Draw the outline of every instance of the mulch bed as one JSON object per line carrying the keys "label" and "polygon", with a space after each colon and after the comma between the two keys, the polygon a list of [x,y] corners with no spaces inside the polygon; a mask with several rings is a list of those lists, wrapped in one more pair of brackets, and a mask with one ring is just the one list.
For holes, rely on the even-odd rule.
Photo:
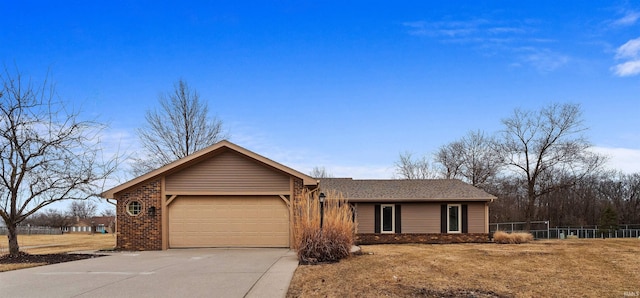
{"label": "mulch bed", "polygon": [[12,256],[8,254],[0,256],[0,264],[7,264],[30,263],[40,263],[53,264],[73,261],[94,258],[103,256],[105,255],[89,254],[68,254],[64,253],[58,254],[29,254],[24,252],[20,252],[18,256]]}

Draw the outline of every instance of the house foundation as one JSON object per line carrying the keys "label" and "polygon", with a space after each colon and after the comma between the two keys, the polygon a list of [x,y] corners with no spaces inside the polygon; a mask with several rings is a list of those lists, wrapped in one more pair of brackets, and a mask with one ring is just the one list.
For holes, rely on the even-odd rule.
{"label": "house foundation", "polygon": [[393,234],[365,233],[367,234],[356,234],[355,241],[357,245],[380,244],[404,244],[411,243],[434,244],[466,243],[490,243],[489,234],[485,233],[471,233],[445,234],[433,233],[423,234],[417,233]]}

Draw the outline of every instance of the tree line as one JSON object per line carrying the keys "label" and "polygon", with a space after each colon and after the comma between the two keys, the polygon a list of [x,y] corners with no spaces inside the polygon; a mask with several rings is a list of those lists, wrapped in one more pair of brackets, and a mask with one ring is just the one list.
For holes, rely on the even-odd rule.
{"label": "tree line", "polygon": [[34,214],[28,218],[24,220],[23,225],[38,226],[57,228],[61,228],[70,226],[82,219],[89,219],[98,215],[114,217],[116,212],[111,209],[106,209],[99,213],[98,212],[98,206],[94,203],[90,201],[72,201],[66,210],[51,209],[51,208]]}
{"label": "tree line", "polygon": [[395,165],[397,179],[427,179],[432,178],[459,179],[478,187],[499,198],[490,207],[490,222],[524,221],[527,229],[532,220],[549,220],[554,225],[562,226],[575,225],[601,225],[605,216],[609,222],[613,216],[616,223],[640,223],[640,173],[629,174],[603,169],[606,157],[590,151],[591,144],[585,134],[586,129],[579,104],[551,104],[538,110],[528,110],[516,109],[511,116],[502,120],[502,130],[491,134],[480,131],[473,131],[459,139],[442,146],[429,158],[425,156],[416,158],[410,152],[401,153]]}

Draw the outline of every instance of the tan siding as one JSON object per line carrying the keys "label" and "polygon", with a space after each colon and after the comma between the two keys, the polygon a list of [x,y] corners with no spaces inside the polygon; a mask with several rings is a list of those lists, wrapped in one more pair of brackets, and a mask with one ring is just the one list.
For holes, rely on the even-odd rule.
{"label": "tan siding", "polygon": [[357,206],[357,225],[358,223],[357,232],[360,233],[374,233],[374,204],[357,203],[356,208]]}
{"label": "tan siding", "polygon": [[235,152],[227,151],[202,162],[195,164],[184,170],[170,175],[166,177],[166,190],[167,194],[202,192],[262,192],[276,194],[288,194],[290,191],[290,178],[286,175],[243,156]]}
{"label": "tan siding", "polygon": [[[441,221],[440,216],[440,209],[441,203],[402,203],[401,211],[402,233],[440,233],[440,227]],[[486,228],[486,214],[485,209],[487,205],[483,202],[469,202],[464,204],[468,204],[468,233],[487,233]],[[358,233],[374,233],[374,203],[358,203],[357,207]]]}
{"label": "tan siding", "polygon": [[434,203],[429,204],[421,203],[403,203],[401,209],[402,233],[440,233],[440,204]]}
{"label": "tan siding", "polygon": [[486,213],[485,211],[486,205],[484,202],[475,202],[471,203],[468,203],[468,233],[486,233],[489,231],[485,231],[486,219],[485,217]]}

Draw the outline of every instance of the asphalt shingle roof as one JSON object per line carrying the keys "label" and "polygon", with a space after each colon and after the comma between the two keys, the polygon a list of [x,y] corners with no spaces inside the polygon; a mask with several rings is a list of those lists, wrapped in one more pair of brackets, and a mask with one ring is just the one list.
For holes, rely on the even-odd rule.
{"label": "asphalt shingle roof", "polygon": [[320,187],[321,191],[329,191],[334,190],[342,193],[347,200],[351,202],[372,202],[383,201],[387,202],[392,201],[400,202],[423,201],[490,201],[497,198],[484,191],[471,185],[456,179],[436,179],[414,180],[355,180],[351,178],[322,178],[320,181]]}

